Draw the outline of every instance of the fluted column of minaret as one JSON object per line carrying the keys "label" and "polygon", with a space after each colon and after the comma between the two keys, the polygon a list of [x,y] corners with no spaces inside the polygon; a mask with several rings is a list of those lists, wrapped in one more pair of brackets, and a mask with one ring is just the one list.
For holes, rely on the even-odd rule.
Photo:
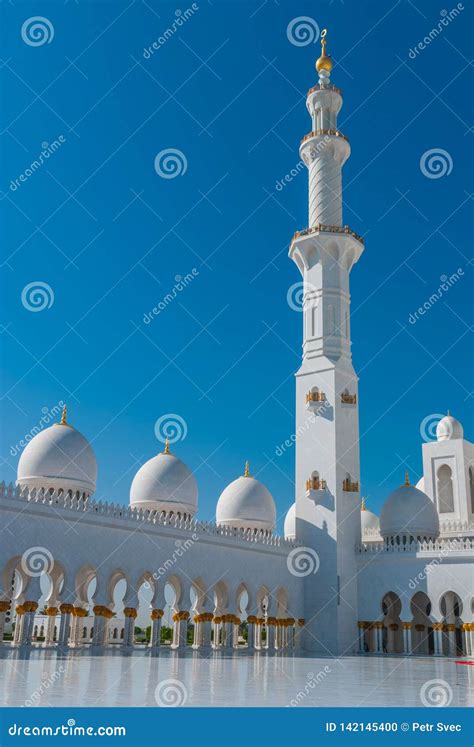
{"label": "fluted column of minaret", "polygon": [[318,84],[308,92],[307,107],[312,119],[312,131],[303,139],[300,149],[301,156],[308,168],[309,176],[309,207],[308,226],[312,227],[322,224],[328,226],[342,226],[342,167],[350,152],[349,142],[337,129],[337,116],[342,104],[341,92],[330,83],[330,74],[332,67],[332,60],[326,53],[326,42],[325,31],[322,31],[322,54],[315,64],[320,78]]}
{"label": "fluted column of minaret", "polygon": [[321,153],[309,163],[309,227],[321,224],[336,226],[342,226],[342,188],[341,167],[334,159],[333,155],[323,149]]}

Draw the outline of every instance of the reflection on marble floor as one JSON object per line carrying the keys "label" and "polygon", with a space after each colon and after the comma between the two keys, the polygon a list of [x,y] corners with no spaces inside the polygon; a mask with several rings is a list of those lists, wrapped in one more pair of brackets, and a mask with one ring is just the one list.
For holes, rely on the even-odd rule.
{"label": "reflection on marble floor", "polygon": [[208,656],[196,651],[182,655],[170,650],[161,650],[159,656],[152,656],[146,651],[134,651],[129,657],[117,651],[94,657],[89,651],[68,651],[64,653],[33,648],[23,659],[16,650],[3,650],[0,656],[0,705],[8,706],[150,706],[178,704],[188,706],[275,706],[315,707],[344,706],[376,707],[433,705],[474,706],[474,667],[456,664],[448,658],[352,657],[338,659],[260,654],[248,655],[242,652],[226,655],[221,652],[210,652]]}

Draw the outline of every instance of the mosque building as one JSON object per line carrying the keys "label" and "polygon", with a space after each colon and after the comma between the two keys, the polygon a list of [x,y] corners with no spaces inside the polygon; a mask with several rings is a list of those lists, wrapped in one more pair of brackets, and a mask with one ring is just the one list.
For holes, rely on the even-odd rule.
{"label": "mosque building", "polygon": [[[141,588],[149,588],[150,649],[159,649],[165,607],[171,605],[172,648],[307,651],[318,655],[383,654],[474,656],[474,597],[472,589],[474,548],[474,444],[465,439],[462,424],[449,413],[438,422],[436,439],[422,445],[423,475],[415,487],[408,478],[386,498],[379,517],[365,506],[360,494],[358,379],[352,365],[350,321],[350,274],[363,252],[364,240],[342,221],[342,168],[351,153],[348,139],[336,127],[343,94],[330,80],[333,63],[326,51],[326,34],[322,33],[322,53],[316,64],[319,81],[306,95],[312,130],[301,141],[300,154],[309,171],[309,227],[295,233],[288,252],[303,277],[303,357],[296,375],[295,498],[286,515],[283,538],[275,534],[276,508],[272,495],[248,468],[224,489],[217,502],[215,524],[198,520],[198,484],[191,470],[166,443],[164,450],[141,466],[131,484],[129,506],[94,499],[98,467],[92,445],[69,421],[65,408],[61,421],[38,433],[21,452],[15,485],[0,485],[0,513],[3,531],[0,546],[0,646],[93,647],[98,651],[114,645],[128,651],[136,644],[134,632]],[[119,583],[125,591],[119,605],[115,593]],[[12,642],[4,634],[13,628]]]}

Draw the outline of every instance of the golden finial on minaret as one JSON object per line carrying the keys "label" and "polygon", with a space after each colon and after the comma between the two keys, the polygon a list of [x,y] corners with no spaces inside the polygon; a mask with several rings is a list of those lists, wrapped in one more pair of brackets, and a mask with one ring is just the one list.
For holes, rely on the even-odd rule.
{"label": "golden finial on minaret", "polygon": [[410,483],[408,470],[406,470],[405,475],[405,481],[404,485],[407,487],[410,486]]}
{"label": "golden finial on minaret", "polygon": [[332,60],[330,56],[326,54],[327,34],[327,29],[323,29],[321,33],[321,55],[316,62],[315,66],[318,73],[324,70],[328,73],[332,71],[333,64]]}
{"label": "golden finial on minaret", "polygon": [[170,450],[170,444],[169,439],[170,438],[166,437],[165,442],[165,446],[163,452],[163,453],[168,455],[171,453]]}
{"label": "golden finial on minaret", "polygon": [[361,511],[365,511],[366,509],[365,503],[365,499],[366,498],[362,497],[361,502]]}
{"label": "golden finial on minaret", "polygon": [[61,418],[59,424],[62,425],[68,425],[67,420],[67,407],[65,404],[63,407]]}
{"label": "golden finial on minaret", "polygon": [[249,463],[250,462],[246,461],[245,466],[244,477],[250,477],[249,467]]}

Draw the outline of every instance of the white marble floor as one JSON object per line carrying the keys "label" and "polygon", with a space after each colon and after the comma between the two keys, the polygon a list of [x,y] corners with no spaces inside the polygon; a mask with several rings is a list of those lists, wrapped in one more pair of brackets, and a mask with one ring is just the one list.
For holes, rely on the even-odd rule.
{"label": "white marble floor", "polygon": [[457,665],[448,658],[350,657],[340,659],[318,658],[302,655],[257,654],[212,652],[207,655],[191,651],[182,654],[162,649],[159,656],[152,656],[143,649],[125,657],[118,650],[99,656],[91,655],[90,649],[62,654],[54,650],[32,649],[27,658],[22,658],[17,651],[5,647],[0,656],[0,706],[149,706],[166,705],[205,706],[321,707],[336,706],[410,706],[431,705],[474,706],[474,667]]}

